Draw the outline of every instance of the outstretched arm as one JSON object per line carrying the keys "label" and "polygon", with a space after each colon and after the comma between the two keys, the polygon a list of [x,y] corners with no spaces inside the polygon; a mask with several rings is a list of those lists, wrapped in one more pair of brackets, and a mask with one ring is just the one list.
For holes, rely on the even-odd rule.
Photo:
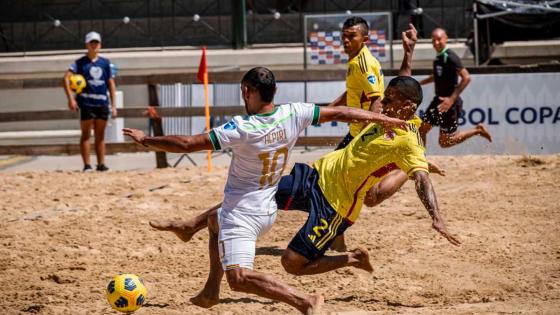
{"label": "outstretched arm", "polygon": [[414,49],[417,39],[417,32],[413,24],[409,24],[409,29],[401,34],[403,47],[404,51],[403,59],[399,73],[399,76],[411,76],[412,72],[412,57]]}
{"label": "outstretched arm", "polygon": [[191,136],[180,136],[176,135],[152,137],[148,137],[140,130],[128,128],[123,128],[123,134],[132,138],[137,143],[156,151],[163,151],[175,153],[188,153],[203,150],[214,150],[208,133]]}
{"label": "outstretched arm", "polygon": [[417,193],[423,204],[427,210],[432,219],[432,227],[448,240],[452,244],[458,246],[461,242],[449,233],[442,218],[439,213],[436,195],[431,182],[427,173],[423,171],[416,171],[413,175],[416,185],[415,184]]}
{"label": "outstretched arm", "polygon": [[378,123],[387,129],[394,128],[407,129],[405,121],[398,119],[389,117],[380,113],[375,113],[370,111],[342,106],[330,107],[332,106],[324,106],[320,108],[319,123],[329,122],[329,121],[352,122]]}

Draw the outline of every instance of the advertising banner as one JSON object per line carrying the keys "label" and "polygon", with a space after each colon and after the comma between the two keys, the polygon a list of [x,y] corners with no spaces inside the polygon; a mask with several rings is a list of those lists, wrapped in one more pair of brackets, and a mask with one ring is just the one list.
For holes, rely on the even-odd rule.
{"label": "advertising banner", "polygon": [[[495,74],[471,75],[472,81],[462,94],[463,108],[459,123],[459,131],[466,130],[480,123],[486,124],[493,137],[492,145],[480,137],[474,137],[454,147],[446,149],[440,148],[438,144],[439,129],[435,128],[430,132],[427,145],[429,154],[548,154],[560,152],[560,83],[560,73],[514,73],[510,74]],[[423,89],[425,93],[420,112],[428,106],[434,95],[433,85],[425,85]]]}

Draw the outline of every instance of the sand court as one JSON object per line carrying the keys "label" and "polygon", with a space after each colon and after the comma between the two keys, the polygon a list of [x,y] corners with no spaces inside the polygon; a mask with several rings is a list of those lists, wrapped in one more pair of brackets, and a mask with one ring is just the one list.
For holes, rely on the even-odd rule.
{"label": "sand court", "polygon": [[[324,293],[326,302],[324,310],[332,314],[401,313],[424,314],[520,313],[553,314],[560,313],[560,163],[560,155],[529,157],[516,156],[483,156],[437,157],[432,158],[447,170],[447,177],[432,176],[441,210],[451,232],[463,242],[462,246],[455,248],[431,229],[429,217],[416,195],[413,182],[409,182],[394,196],[378,207],[363,209],[359,221],[346,233],[348,246],[365,245],[369,250],[375,270],[372,274],[348,268],[320,275],[298,277],[287,274],[281,267],[280,256],[293,235],[305,221],[306,214],[298,212],[281,212],[272,230],[259,241],[255,266],[303,290]],[[207,232],[203,231],[186,244],[179,241],[172,233],[154,231],[147,222],[155,218],[191,217],[220,201],[228,169],[220,165],[211,175],[202,167],[157,170],[113,171],[104,174],[61,170],[57,171],[4,172],[0,177],[0,308],[2,314],[115,314],[105,299],[105,286],[112,276],[119,273],[134,273],[144,277],[148,290],[147,303],[137,314],[279,314],[294,313],[294,309],[285,304],[231,291],[224,280],[220,304],[206,311],[187,301],[201,289],[207,274]]]}

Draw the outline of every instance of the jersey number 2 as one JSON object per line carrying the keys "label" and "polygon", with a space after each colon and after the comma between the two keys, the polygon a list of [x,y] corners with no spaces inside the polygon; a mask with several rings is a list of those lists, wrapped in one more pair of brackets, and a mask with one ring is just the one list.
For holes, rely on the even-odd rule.
{"label": "jersey number 2", "polygon": [[[259,189],[276,184],[282,174],[287,162],[288,156],[288,149],[286,146],[275,151],[272,156],[272,160],[270,157],[270,152],[262,153],[258,155],[259,158],[263,163],[262,173],[259,181],[260,187]],[[276,175],[276,171],[278,164],[278,160],[281,154],[283,157],[283,163],[279,173]]]}

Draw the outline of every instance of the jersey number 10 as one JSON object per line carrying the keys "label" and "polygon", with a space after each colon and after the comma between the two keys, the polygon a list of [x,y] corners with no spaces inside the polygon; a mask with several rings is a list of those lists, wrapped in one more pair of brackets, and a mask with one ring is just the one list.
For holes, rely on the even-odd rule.
{"label": "jersey number 10", "polygon": [[[272,159],[270,158],[271,152],[262,153],[258,155],[259,159],[263,162],[262,174],[259,183],[260,185],[259,190],[276,184],[280,178],[283,172],[287,162],[288,156],[288,149],[286,146],[275,151],[272,156]],[[283,155],[282,165],[278,174],[276,171],[278,164],[279,155]]]}

